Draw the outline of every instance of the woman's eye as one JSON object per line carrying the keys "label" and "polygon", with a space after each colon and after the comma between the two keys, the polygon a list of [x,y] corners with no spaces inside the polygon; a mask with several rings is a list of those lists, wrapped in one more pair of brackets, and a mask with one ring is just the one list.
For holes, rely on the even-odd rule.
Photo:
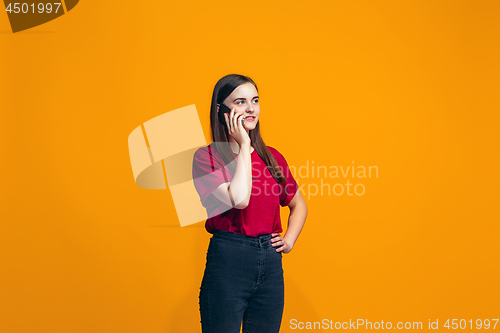
{"label": "woman's eye", "polygon": [[256,99],[255,98],[254,103],[258,103],[259,101],[260,100]]}

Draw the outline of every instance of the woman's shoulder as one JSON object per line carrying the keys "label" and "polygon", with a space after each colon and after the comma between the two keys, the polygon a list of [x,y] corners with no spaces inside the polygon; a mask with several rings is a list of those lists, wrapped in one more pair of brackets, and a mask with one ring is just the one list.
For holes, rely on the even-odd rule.
{"label": "woman's shoulder", "polygon": [[198,158],[201,157],[206,156],[210,154],[209,147],[210,146],[202,146],[198,148],[197,148],[195,152],[194,151],[194,155],[195,159],[197,156]]}
{"label": "woman's shoulder", "polygon": [[210,148],[210,145],[206,145],[208,146],[202,146],[196,149],[195,154],[199,154],[208,153]]}
{"label": "woman's shoulder", "polygon": [[210,161],[212,164],[214,161],[219,162],[221,161],[221,158],[219,154],[212,143],[208,145],[197,148],[193,155],[194,160],[198,162],[201,162]]}
{"label": "woman's shoulder", "polygon": [[217,152],[213,144],[212,143],[206,146],[202,146],[197,149],[194,154],[197,155],[206,155],[208,154],[213,155],[217,154]]}
{"label": "woman's shoulder", "polygon": [[279,150],[271,146],[267,146],[268,150],[272,153],[275,158],[275,159],[279,159],[280,160],[284,158],[284,157],[280,152]]}
{"label": "woman's shoulder", "polygon": [[202,146],[197,149],[196,150],[193,155],[195,161],[201,160],[201,161],[213,158],[214,152],[214,151],[210,145],[206,146]]}

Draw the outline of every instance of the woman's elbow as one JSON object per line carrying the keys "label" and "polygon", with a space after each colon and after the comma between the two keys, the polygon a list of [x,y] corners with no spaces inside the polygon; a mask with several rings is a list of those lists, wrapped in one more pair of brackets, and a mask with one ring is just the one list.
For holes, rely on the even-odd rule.
{"label": "woman's elbow", "polygon": [[249,199],[246,199],[235,205],[235,208],[240,209],[245,209],[249,204]]}

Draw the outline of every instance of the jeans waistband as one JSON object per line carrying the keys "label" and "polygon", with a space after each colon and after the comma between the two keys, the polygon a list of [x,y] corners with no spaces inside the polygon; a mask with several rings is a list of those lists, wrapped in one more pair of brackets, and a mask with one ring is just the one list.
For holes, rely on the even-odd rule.
{"label": "jeans waistband", "polygon": [[263,245],[268,246],[271,244],[270,240],[273,236],[271,234],[267,234],[256,237],[249,236],[226,231],[218,230],[217,229],[213,231],[213,238],[221,238],[232,241],[236,243],[243,243],[248,245],[252,245],[258,247],[262,247]]}

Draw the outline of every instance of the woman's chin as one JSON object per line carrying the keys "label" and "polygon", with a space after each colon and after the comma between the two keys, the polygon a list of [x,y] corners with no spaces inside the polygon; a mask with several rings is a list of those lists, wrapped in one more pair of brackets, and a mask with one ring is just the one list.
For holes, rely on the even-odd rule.
{"label": "woman's chin", "polygon": [[248,130],[253,130],[255,127],[257,125],[252,122],[252,124],[246,123],[244,124],[244,128]]}

